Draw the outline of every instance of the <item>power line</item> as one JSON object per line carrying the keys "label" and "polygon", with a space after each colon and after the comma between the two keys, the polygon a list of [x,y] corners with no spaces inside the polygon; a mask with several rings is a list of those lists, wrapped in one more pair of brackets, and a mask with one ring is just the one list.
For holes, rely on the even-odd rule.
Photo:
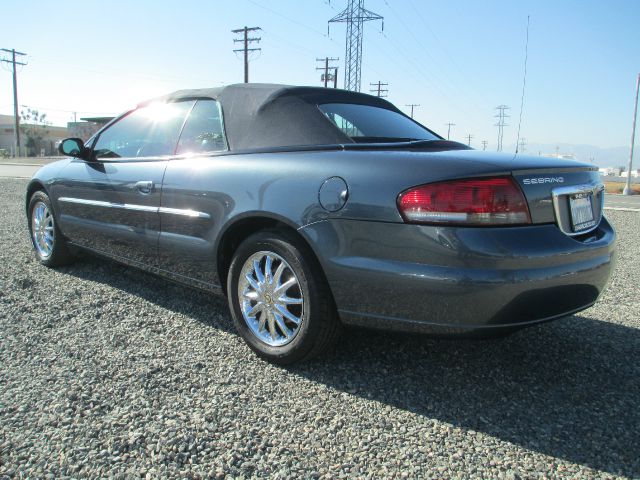
{"label": "power line", "polygon": [[414,107],[418,107],[421,105],[419,104],[406,104],[404,105],[411,108],[411,115],[410,113],[411,118],[413,118],[414,112]]}
{"label": "power line", "polygon": [[364,27],[365,22],[376,20],[382,20],[382,29],[384,29],[384,24],[383,17],[364,8],[364,0],[348,0],[347,8],[328,21],[328,31],[330,23],[347,23],[346,35],[345,58],[345,76],[344,89],[359,92],[361,87],[362,46]]}
{"label": "power line", "polygon": [[[424,42],[425,38],[424,31],[422,28],[419,35],[414,34],[412,29],[394,9],[387,0],[383,0],[386,6],[402,25],[404,29],[413,39],[412,45],[419,45],[424,56],[414,58],[419,62],[423,62],[426,57],[430,58],[428,66],[422,71],[426,78],[427,72],[431,82],[438,90],[443,91],[437,84],[442,84],[447,85],[448,89],[453,89],[457,90],[458,94],[450,97],[446,92],[442,92],[459,106],[459,110],[463,110],[460,108],[464,103],[464,110],[467,110],[468,105],[472,105],[477,108],[479,94],[472,93],[467,88],[469,82],[464,83],[462,89],[454,74],[454,76],[449,75],[445,70],[437,68],[440,63],[431,52],[440,52],[449,58],[453,65],[452,58],[445,51],[442,47],[438,49]],[[424,27],[430,30],[435,40],[441,43],[420,12],[412,3],[411,6],[422,20]],[[466,99],[461,102],[462,97]],[[388,40],[392,40],[386,36]]]}
{"label": "power line", "polygon": [[450,135],[451,127],[457,125],[454,123],[448,123],[444,124],[448,127],[447,134],[447,140],[451,139],[450,138]]}
{"label": "power line", "polygon": [[[316,70],[323,70],[324,72],[321,77],[321,79],[324,83],[324,87],[327,88],[329,79],[334,81],[334,88],[336,87],[337,79],[337,67],[332,65],[330,67],[329,62],[339,61],[339,58],[327,57],[324,58],[316,58],[316,62],[324,62],[324,65],[320,67],[316,67]],[[335,70],[335,75],[328,72],[331,68]]]}
{"label": "power line", "polygon": [[285,47],[291,51],[303,56],[307,57],[311,55],[315,55],[317,51],[305,47],[305,46],[298,43],[295,43],[275,33],[273,30],[269,29],[262,28],[262,31],[267,37],[261,40],[267,44],[272,41],[279,44],[274,46],[277,48],[281,48]]}
{"label": "power line", "polygon": [[370,89],[370,93],[375,93],[377,97],[381,97],[382,98],[387,97],[388,91],[389,90],[381,87],[387,87],[389,83],[383,83],[380,81],[376,82],[378,83],[370,83],[370,87],[371,86],[376,88]]}
{"label": "power line", "polygon": [[[195,77],[180,75],[168,75],[163,73],[163,75],[149,74],[138,72],[134,72],[129,69],[123,69],[111,68],[107,69],[88,67],[84,64],[76,63],[72,62],[65,58],[47,57],[42,57],[29,55],[30,60],[30,64],[37,63],[54,65],[59,68],[62,63],[67,68],[73,68],[74,71],[78,70],[98,74],[102,77],[118,77],[131,81],[131,77],[140,77],[146,79],[150,79],[163,82],[181,80],[196,81]],[[197,81],[212,84],[218,84],[223,85],[229,82],[226,82],[213,80],[209,77],[203,76],[197,78]]]}
{"label": "power line", "polygon": [[26,63],[17,61],[16,59],[16,55],[21,56],[26,56],[26,53],[19,52],[14,49],[8,49],[2,48],[0,50],[11,54],[11,60],[5,59],[0,59],[0,61],[9,64],[10,62],[12,66],[13,88],[14,112],[14,143],[15,145],[14,156],[19,156],[20,142],[19,120],[18,109],[17,75],[16,65],[26,65]]}
{"label": "power line", "polygon": [[[437,90],[439,95],[448,100],[452,106],[457,107],[458,111],[463,112],[468,112],[467,107],[472,102],[461,103],[459,98],[451,95],[445,90],[440,87],[439,85],[431,76],[433,72],[429,71],[416,62],[415,58],[406,53],[406,49],[392,39],[394,38],[383,31],[379,33],[397,53],[396,55],[389,53],[383,51],[387,56],[390,61],[394,62],[404,71],[406,71],[415,78],[418,82],[422,83],[429,82],[433,88],[435,94]],[[404,57],[405,61],[414,68],[413,70],[407,69],[407,65],[398,61],[398,57]]]}
{"label": "power line", "polygon": [[306,24],[285,15],[271,8],[265,6],[259,3],[254,0],[246,0],[249,2],[258,7],[270,12],[275,15],[281,17],[289,22],[297,25],[313,32],[321,36],[326,38],[335,43],[337,43],[326,34]]}
{"label": "power line", "polygon": [[106,115],[104,116],[113,115],[117,115],[122,112],[117,113],[109,112],[111,113],[106,113],[103,111],[98,112],[94,111],[74,110],[69,110],[56,108],[52,108],[44,106],[37,106],[30,105],[20,104],[21,107],[34,109],[39,110],[51,111],[69,113],[87,114],[98,115]]}
{"label": "power line", "polygon": [[[469,89],[475,82],[459,82],[459,78],[466,78],[468,75],[466,69],[461,68],[459,64],[455,61],[455,56],[451,55],[447,48],[447,44],[441,40],[429,24],[421,12],[421,9],[416,6],[413,0],[409,0],[409,4],[414,11],[418,18],[422,22],[422,26],[429,32],[438,45],[438,48],[431,48],[430,51],[436,52],[440,52],[448,61],[453,68],[457,71],[457,75],[449,76],[445,70],[441,71],[447,83],[452,86],[469,101],[477,106],[479,98],[485,101],[483,102],[490,103],[482,90],[474,89]],[[426,53],[432,58],[434,65],[438,63],[429,52],[425,49]],[[419,38],[425,38],[423,29]]]}
{"label": "power line", "polygon": [[249,48],[249,44],[254,42],[258,42],[262,39],[258,37],[248,38],[248,32],[261,30],[261,27],[253,27],[249,28],[245,26],[244,28],[232,30],[232,33],[238,34],[239,33],[243,33],[243,38],[238,39],[234,39],[234,43],[243,42],[243,48],[239,49],[234,49],[233,52],[244,52],[244,83],[249,83],[249,77],[248,56],[249,52],[256,51],[260,51],[260,48]]}
{"label": "power line", "polygon": [[503,143],[504,127],[507,126],[506,119],[511,117],[504,112],[510,108],[506,105],[500,105],[496,107],[498,114],[493,116],[498,119],[497,123],[493,125],[498,127],[497,151],[502,151]]}

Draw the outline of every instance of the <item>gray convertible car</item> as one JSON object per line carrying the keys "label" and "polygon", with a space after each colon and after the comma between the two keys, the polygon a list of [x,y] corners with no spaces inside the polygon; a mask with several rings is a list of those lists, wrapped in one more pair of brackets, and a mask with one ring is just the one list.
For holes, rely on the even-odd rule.
{"label": "gray convertible car", "polygon": [[262,84],[242,84],[213,89],[183,90],[145,102],[111,122],[86,142],[75,138],[62,141],[60,149],[68,158],[40,168],[28,185],[25,208],[36,257],[46,266],[59,266],[71,261],[77,249],[90,251],[198,288],[226,295],[237,330],[257,355],[280,364],[305,360],[325,350],[340,334],[342,324],[415,332],[463,334],[505,332],[573,314],[592,305],[606,286],[614,263],[615,232],[603,215],[603,188],[596,168],[576,161],[481,152],[442,138],[378,97],[334,89]]}

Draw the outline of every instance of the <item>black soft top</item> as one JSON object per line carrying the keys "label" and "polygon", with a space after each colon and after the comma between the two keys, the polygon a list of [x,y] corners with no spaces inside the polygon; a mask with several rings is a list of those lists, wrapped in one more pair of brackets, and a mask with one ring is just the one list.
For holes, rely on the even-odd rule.
{"label": "black soft top", "polygon": [[304,87],[273,84],[234,84],[225,87],[181,90],[144,102],[140,106],[156,101],[172,101],[207,98],[215,99],[221,104],[227,138],[230,150],[258,149],[297,146],[352,144],[353,140],[338,128],[316,107],[320,104],[333,103],[351,103],[369,105],[384,108],[405,115],[389,102],[374,96],[343,90],[318,87]]}

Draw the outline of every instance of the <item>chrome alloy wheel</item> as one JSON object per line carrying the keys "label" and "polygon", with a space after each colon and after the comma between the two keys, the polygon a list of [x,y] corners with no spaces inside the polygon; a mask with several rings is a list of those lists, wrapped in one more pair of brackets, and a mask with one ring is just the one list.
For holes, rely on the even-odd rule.
{"label": "chrome alloy wheel", "polygon": [[31,226],[33,241],[36,249],[41,258],[46,259],[51,256],[54,244],[54,219],[52,213],[44,202],[38,201],[34,206],[32,212]]}
{"label": "chrome alloy wheel", "polygon": [[295,338],[299,331],[304,318],[304,302],[303,293],[298,279],[292,268],[281,256],[269,251],[261,251],[253,254],[245,261],[240,274],[238,284],[238,297],[243,317],[253,334],[261,341],[270,346],[282,346],[287,344]]}

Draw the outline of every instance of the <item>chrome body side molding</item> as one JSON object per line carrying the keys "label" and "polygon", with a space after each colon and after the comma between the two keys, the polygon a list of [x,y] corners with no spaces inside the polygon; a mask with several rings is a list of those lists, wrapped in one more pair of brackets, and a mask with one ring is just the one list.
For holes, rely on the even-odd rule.
{"label": "chrome body side molding", "polygon": [[180,209],[161,207],[157,207],[134,204],[122,204],[104,201],[93,200],[68,197],[61,197],[57,200],[61,202],[69,203],[93,206],[108,208],[114,208],[126,210],[169,214],[191,217],[196,218],[208,219],[211,217],[208,213],[196,211],[191,209]]}

